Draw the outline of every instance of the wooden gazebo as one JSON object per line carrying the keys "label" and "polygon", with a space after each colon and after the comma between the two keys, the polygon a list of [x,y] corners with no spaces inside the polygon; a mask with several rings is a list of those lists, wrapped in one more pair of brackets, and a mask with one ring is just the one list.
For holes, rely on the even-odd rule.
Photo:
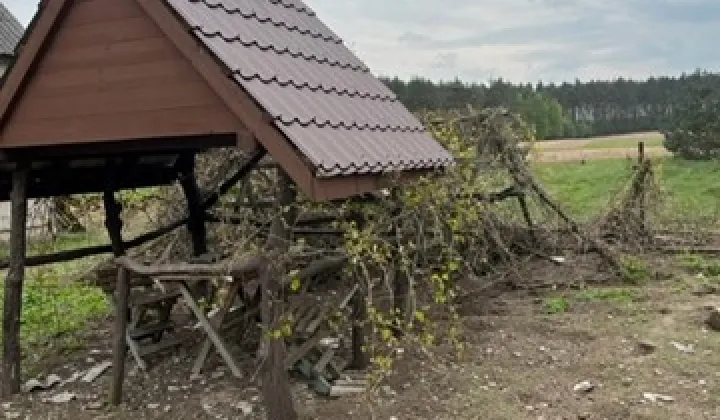
{"label": "wooden gazebo", "polygon": [[203,253],[204,224],[201,204],[193,172],[196,153],[219,147],[238,147],[249,151],[249,161],[238,170],[237,181],[267,152],[306,196],[315,200],[337,200],[382,188],[388,173],[415,174],[452,164],[452,158],[397,99],[300,0],[43,0],[17,51],[18,58],[6,74],[0,94],[0,200],[12,200],[12,226],[9,267],[5,288],[2,388],[5,394],[17,393],[20,383],[20,357],[18,337],[25,262],[25,224],[28,198],[97,192],[104,193],[112,251],[119,256],[128,248],[120,233],[122,224],[113,192],[125,188],[164,185],[180,180],[189,204],[188,223],[198,255]]}

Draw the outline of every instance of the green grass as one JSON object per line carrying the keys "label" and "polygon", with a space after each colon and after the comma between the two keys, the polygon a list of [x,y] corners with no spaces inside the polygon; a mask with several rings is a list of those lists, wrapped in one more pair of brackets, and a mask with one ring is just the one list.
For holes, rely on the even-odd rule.
{"label": "green grass", "polygon": [[[535,172],[541,181],[555,198],[576,217],[584,221],[600,216],[628,183],[632,174],[632,162],[625,159],[608,159],[585,162],[541,163],[535,164]],[[659,213],[659,222],[665,224],[686,223],[717,224],[720,219],[720,162],[694,162],[671,158],[656,159],[656,172],[663,199]]]}
{"label": "green grass", "polygon": [[[88,269],[96,261],[95,257],[87,259],[27,269],[23,295],[21,337],[23,348],[42,348],[43,343],[66,336],[84,327],[88,320],[107,314],[110,308],[106,295],[98,288],[84,284],[76,280],[82,272]],[[102,237],[89,233],[60,235],[55,241],[33,241],[29,247],[29,254],[51,252],[95,244],[102,242]],[[0,312],[4,304],[4,289],[0,287]],[[7,248],[2,246],[0,253],[7,255]],[[3,279],[6,274],[3,270],[0,274]]]}
{"label": "green grass", "polygon": [[549,163],[535,163],[535,172],[543,184],[554,197],[558,201],[573,214],[582,218],[587,218],[599,215],[599,211],[606,209],[611,200],[628,180],[631,173],[630,164],[624,160],[600,160],[596,161],[590,161],[585,164],[577,162]]}
{"label": "green grass", "polygon": [[663,146],[663,137],[659,135],[657,136],[652,136],[632,138],[613,137],[605,138],[593,139],[591,143],[587,144],[582,147],[584,149],[600,149],[623,148],[628,148],[637,147],[637,145],[640,141],[644,142],[645,147],[659,147]]}
{"label": "green grass", "polygon": [[677,257],[682,268],[695,274],[702,274],[709,277],[720,277],[720,260],[709,258],[703,255],[691,254],[684,255],[681,255]]}
{"label": "green grass", "polygon": [[546,299],[544,303],[544,309],[546,313],[551,314],[561,314],[566,312],[570,310],[570,304],[566,297],[552,297]]}
{"label": "green grass", "polygon": [[[109,303],[105,295],[100,289],[64,279],[58,275],[57,270],[45,268],[31,271],[26,279],[23,295],[21,337],[24,348],[31,347],[51,339],[76,331],[84,326],[89,319],[106,314],[109,310]],[[0,299],[4,294],[4,290],[0,289]],[[0,303],[0,311],[3,306],[3,298]]]}
{"label": "green grass", "polygon": [[[30,238],[28,241],[28,255],[48,253],[101,244],[107,241],[106,236],[97,232],[90,231],[79,233],[64,233],[57,235],[55,239],[51,240],[41,239],[34,239]],[[0,243],[0,258],[7,258],[8,252],[7,243]]]}

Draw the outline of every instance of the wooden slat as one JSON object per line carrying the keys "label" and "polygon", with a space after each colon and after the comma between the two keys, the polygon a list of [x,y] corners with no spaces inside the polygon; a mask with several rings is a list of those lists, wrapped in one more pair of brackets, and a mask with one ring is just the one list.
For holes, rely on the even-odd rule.
{"label": "wooden slat", "polygon": [[154,86],[160,83],[175,84],[181,82],[193,82],[198,81],[197,73],[184,59],[177,58],[160,59],[131,64],[110,66],[96,65],[67,69],[40,68],[33,84],[33,97],[54,97],[75,94],[81,89],[91,92],[97,91]]}
{"label": "wooden slat", "polygon": [[121,114],[32,121],[13,121],[7,126],[0,142],[3,147],[80,143],[102,140],[120,140],[149,138],[157,136],[178,136],[218,132],[236,132],[238,122],[228,114],[223,106],[202,106]]}
{"label": "wooden slat", "polygon": [[161,37],[156,37],[105,44],[100,44],[79,48],[53,49],[45,58],[40,66],[42,68],[50,68],[54,71],[82,68],[89,66],[95,66],[108,67],[138,64],[147,62],[177,58],[177,52],[171,48],[167,40]]}
{"label": "wooden slat", "polygon": [[[98,20],[82,26],[68,26],[66,22],[62,25],[62,29],[53,40],[53,53],[58,54],[69,50],[102,45],[110,45],[118,43],[161,37],[161,34],[157,27],[142,14],[138,16],[107,21]],[[127,0],[123,0],[119,3],[127,3]]]}
{"label": "wooden slat", "polygon": [[161,83],[152,88],[148,85],[132,88],[114,87],[110,89],[95,91],[82,89],[66,96],[43,97],[29,96],[22,101],[16,110],[14,122],[30,122],[55,119],[63,119],[79,117],[105,115],[114,115],[128,113],[141,113],[179,108],[211,106],[217,105],[217,100],[214,94],[201,82],[187,82],[185,83]]}
{"label": "wooden slat", "polygon": [[141,16],[142,12],[137,6],[136,2],[123,0],[122,1],[114,0],[75,0],[73,6],[72,14],[66,17],[62,23],[66,26],[71,27],[91,24],[97,22],[110,22],[115,20],[124,19]]}
{"label": "wooden slat", "polygon": [[146,356],[174,347],[181,345],[182,341],[176,337],[169,337],[165,339],[156,343],[140,346],[139,345],[138,352],[139,356],[142,357]]}

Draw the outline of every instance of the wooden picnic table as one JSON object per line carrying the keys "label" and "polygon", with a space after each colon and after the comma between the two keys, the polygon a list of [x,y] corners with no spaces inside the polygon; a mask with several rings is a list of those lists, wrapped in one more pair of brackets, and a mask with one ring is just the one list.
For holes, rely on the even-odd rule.
{"label": "wooden picnic table", "polygon": [[[128,257],[118,257],[116,262],[120,269],[133,274],[152,278],[155,282],[170,288],[176,288],[198,321],[202,330],[206,337],[194,362],[191,370],[193,374],[199,374],[202,370],[213,346],[235,377],[243,376],[237,362],[228,349],[223,333],[259,311],[259,299],[253,299],[259,291],[259,274],[269,262],[260,256],[248,256],[230,261],[223,261],[212,263],[167,263],[151,265],[142,264]],[[192,292],[192,284],[201,281],[215,280],[221,278],[225,279],[229,288],[223,296],[213,319],[209,318]],[[334,255],[312,262],[296,275],[303,284],[303,291],[307,288],[311,279],[322,273],[342,268],[348,259],[345,255]],[[294,347],[286,363],[293,364],[318,341],[315,337],[299,349]],[[311,321],[313,334],[331,309],[326,307],[323,311],[317,311],[317,318]],[[241,300],[244,309],[240,315],[229,318],[238,296]],[[351,295],[337,303],[343,308],[358,288],[354,288]],[[128,305],[123,303],[118,300],[117,305]],[[302,354],[296,350],[304,350]]]}

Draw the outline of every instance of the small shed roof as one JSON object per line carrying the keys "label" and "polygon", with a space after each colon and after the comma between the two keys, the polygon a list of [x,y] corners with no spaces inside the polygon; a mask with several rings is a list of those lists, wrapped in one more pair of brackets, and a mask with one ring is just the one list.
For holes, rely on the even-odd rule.
{"label": "small shed roof", "polygon": [[299,0],[168,0],[170,4],[204,44],[224,63],[234,78],[272,117],[274,123],[313,164],[319,176],[326,176],[441,167],[451,162],[453,158],[425,130],[423,126],[382,82],[372,75],[369,68],[348,49],[340,38],[324,24],[310,8]]}
{"label": "small shed roof", "polygon": [[[44,54],[52,54],[55,36],[63,30],[63,19],[82,6],[81,17],[74,18],[73,25],[92,20],[92,12],[111,20],[116,13],[118,22],[140,13],[152,22],[190,64],[238,121],[238,126],[263,146],[309,196],[316,199],[341,198],[378,189],[384,173],[412,173],[452,165],[452,157],[398,100],[315,14],[309,7],[299,0],[89,0],[81,2],[66,0],[42,0],[39,12],[22,42],[18,60],[3,80],[4,86],[0,94],[0,159],[13,155],[33,156],[32,150],[51,148],[76,151],[78,146],[64,138],[63,143],[52,144],[52,133],[43,133],[45,140],[29,133],[18,134],[18,127],[31,127],[27,123],[13,126],[13,142],[3,144],[5,129],[12,120],[14,110],[25,94],[33,96],[32,89],[27,90]],[[152,150],[152,136],[146,136],[134,142],[134,148]],[[121,48],[93,49],[93,54],[119,54]],[[92,146],[97,151],[103,143],[103,138],[88,138]],[[227,132],[227,125],[198,135]],[[72,131],[82,131],[77,120]],[[32,103],[40,103],[42,96],[36,96]],[[120,133],[106,142],[120,140]],[[153,136],[172,136],[155,132]],[[129,103],[129,97],[117,102]],[[79,36],[75,26],[73,37]],[[237,134],[246,141],[248,136]]]}
{"label": "small shed roof", "polygon": [[13,55],[16,46],[23,35],[24,29],[22,25],[12,13],[7,8],[1,1],[0,4],[0,56],[6,56]]}

